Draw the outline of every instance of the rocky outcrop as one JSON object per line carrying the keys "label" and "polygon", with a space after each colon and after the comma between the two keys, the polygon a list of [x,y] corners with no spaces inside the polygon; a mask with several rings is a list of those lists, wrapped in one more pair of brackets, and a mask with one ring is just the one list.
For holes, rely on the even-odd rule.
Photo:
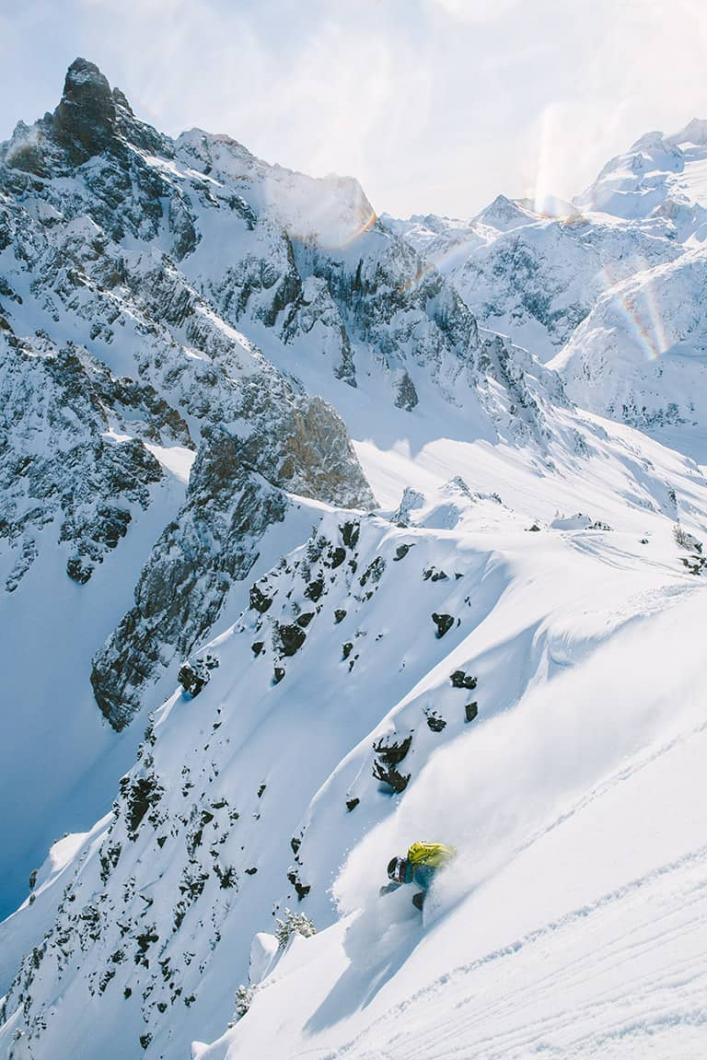
{"label": "rocky outcrop", "polygon": [[258,555],[258,540],[272,523],[282,520],[288,504],[285,492],[265,482],[240,461],[238,440],[225,434],[202,447],[195,462],[185,504],[177,519],[168,525],[157,542],[135,589],[135,603],[93,661],[91,681],[99,707],[115,729],[124,728],[140,705],[140,694],[144,682],[157,676],[176,658],[187,656],[217,618],[232,581],[246,577]]}
{"label": "rocky outcrop", "polygon": [[168,142],[154,130],[136,119],[124,94],[117,88],[111,89],[108,81],[96,65],[82,58],[77,58],[68,69],[60,102],[52,114],[48,114],[30,129],[21,122],[17,127],[7,153],[12,167],[43,176],[51,175],[52,169],[77,166],[104,152],[125,158],[129,144],[148,150],[164,150]]}
{"label": "rocky outcrop", "polygon": [[372,775],[382,785],[391,792],[395,794],[401,794],[407,786],[410,780],[410,773],[404,773],[398,768],[409,753],[412,743],[412,734],[398,740],[395,736],[386,738],[382,737],[374,743],[373,748],[376,756],[373,762]]}
{"label": "rocky outcrop", "polygon": [[115,378],[105,367],[71,344],[58,350],[47,339],[28,342],[0,334],[0,491],[3,497],[0,538],[16,558],[4,587],[14,592],[38,555],[40,534],[49,524],[56,523],[55,538],[62,552],[68,575],[79,584],[86,584],[95,569],[126,535],[136,510],[147,508],[152,499],[152,487],[163,479],[163,470],[144,442],[192,445],[186,422],[149,385]]}
{"label": "rocky outcrop", "polygon": [[70,66],[66,76],[62,98],[53,115],[53,131],[58,142],[67,149],[74,161],[81,162],[107,148],[117,134],[116,102],[107,79],[95,65],[79,57]]}
{"label": "rocky outcrop", "polygon": [[136,587],[134,605],[93,661],[91,680],[98,705],[115,728],[122,729],[139,707],[142,684],[160,675],[176,656],[186,656],[216,621],[232,582],[246,577],[258,556],[258,540],[273,523],[282,521],[289,503],[286,490],[336,503],[371,504],[371,495],[352,452],[342,422],[321,399],[298,399],[277,409],[269,408],[260,394],[251,408],[256,426],[249,438],[238,438],[222,428],[205,427],[183,509],[158,540]]}

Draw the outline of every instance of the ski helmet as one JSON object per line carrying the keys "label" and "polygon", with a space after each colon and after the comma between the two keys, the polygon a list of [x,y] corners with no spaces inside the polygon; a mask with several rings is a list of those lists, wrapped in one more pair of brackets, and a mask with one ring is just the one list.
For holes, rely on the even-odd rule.
{"label": "ski helmet", "polygon": [[405,870],[405,859],[398,857],[393,857],[388,865],[387,872],[388,876],[392,881],[399,882],[403,882]]}

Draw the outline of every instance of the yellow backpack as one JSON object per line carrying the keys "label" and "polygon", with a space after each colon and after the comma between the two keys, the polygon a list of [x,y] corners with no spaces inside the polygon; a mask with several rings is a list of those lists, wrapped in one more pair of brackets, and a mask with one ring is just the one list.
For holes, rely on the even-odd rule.
{"label": "yellow backpack", "polygon": [[415,842],[409,848],[407,855],[408,862],[413,865],[426,865],[437,868],[445,864],[453,858],[457,852],[455,847],[441,843]]}

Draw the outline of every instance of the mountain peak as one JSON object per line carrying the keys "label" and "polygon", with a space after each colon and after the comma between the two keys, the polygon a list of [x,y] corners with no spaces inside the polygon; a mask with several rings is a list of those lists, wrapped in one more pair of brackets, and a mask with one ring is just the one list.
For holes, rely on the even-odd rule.
{"label": "mountain peak", "polygon": [[88,90],[110,96],[111,92],[109,82],[98,66],[82,57],[77,57],[69,66],[65,79],[63,96],[68,99],[84,94]]}
{"label": "mountain peak", "polygon": [[518,200],[512,200],[500,193],[495,199],[476,216],[475,220],[501,231],[506,231],[524,224],[529,223],[535,219]]}
{"label": "mountain peak", "polygon": [[116,122],[116,104],[109,82],[96,65],[82,58],[76,58],[67,70],[62,98],[54,113],[54,127],[56,138],[77,161],[82,161],[106,148],[114,135]]}
{"label": "mountain peak", "polygon": [[707,145],[707,119],[692,118],[684,128],[666,139],[668,143],[676,145],[693,144],[701,146]]}

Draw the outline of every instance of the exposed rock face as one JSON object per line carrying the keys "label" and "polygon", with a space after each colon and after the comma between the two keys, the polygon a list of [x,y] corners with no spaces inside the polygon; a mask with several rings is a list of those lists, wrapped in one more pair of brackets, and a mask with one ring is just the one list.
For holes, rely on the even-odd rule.
{"label": "exposed rock face", "polygon": [[[374,502],[340,418],[322,398],[308,396],[294,375],[299,366],[332,385],[357,386],[360,368],[399,409],[414,410],[420,401],[416,377],[455,405],[480,404],[502,437],[543,440],[546,399],[563,399],[559,382],[501,340],[480,340],[474,318],[448,283],[378,222],[358,183],[341,177],[317,181],[261,162],[233,140],[193,131],[173,142],[137,120],[125,98],[92,63],[77,58],[69,70],[57,110],[30,128],[21,124],[0,152],[0,327],[7,352],[53,378],[63,415],[91,419],[91,444],[61,455],[61,481],[48,465],[37,483],[38,462],[16,432],[7,454],[11,494],[35,498],[34,508],[10,503],[3,530],[20,551],[8,588],[16,585],[36,553],[34,527],[59,505],[64,513],[61,540],[78,542],[67,560],[68,575],[83,585],[97,562],[130,531],[130,504],[149,504],[149,486],[164,473],[142,442],[200,448],[194,480],[182,514],[163,531],[136,588],[134,605],[94,661],[92,681],[101,709],[116,727],[126,724],[138,705],[140,684],[159,675],[166,664],[191,650],[216,619],[231,580],[245,576],[258,553],[257,540],[271,522],[283,518],[287,491],[341,506],[370,508]],[[34,417],[39,384],[25,398],[23,416]],[[246,335],[267,333],[268,359]]]}
{"label": "exposed rock face", "polygon": [[116,730],[124,727],[139,707],[141,685],[177,657],[185,657],[216,620],[232,581],[246,577],[258,555],[257,544],[264,531],[274,522],[282,520],[289,500],[281,489],[271,486],[241,462],[239,441],[228,434],[216,432],[199,452],[192,473],[186,501],[177,521],[169,524],[156,544],[135,590],[135,603],[93,662],[91,680],[98,705]]}
{"label": "exposed rock face", "polygon": [[108,81],[95,65],[79,57],[70,66],[66,76],[62,98],[54,113],[54,130],[56,138],[69,152],[73,159],[80,162],[106,149],[116,133],[116,104]]}
{"label": "exposed rock face", "polygon": [[94,569],[127,533],[136,506],[145,509],[151,501],[151,486],[163,480],[163,469],[141,439],[192,446],[187,424],[149,385],[115,378],[106,367],[70,345],[58,350],[46,339],[31,344],[12,335],[0,336],[0,488],[3,498],[0,535],[17,557],[4,586],[9,591],[16,589],[38,555],[38,539],[44,527],[55,521],[68,575],[82,585],[89,580]]}
{"label": "exposed rock face", "polygon": [[176,521],[166,526],[136,587],[135,604],[93,662],[91,681],[100,709],[117,730],[125,726],[139,706],[141,685],[177,657],[187,655],[215,622],[233,580],[245,578],[258,556],[258,541],[270,525],[283,519],[289,502],[285,490],[342,503],[370,503],[370,494],[352,453],[344,427],[329,407],[319,399],[297,399],[277,410],[264,407],[262,393],[252,405],[256,427],[251,436],[243,440],[222,428],[204,427],[203,442],[194,465],[185,505]]}

